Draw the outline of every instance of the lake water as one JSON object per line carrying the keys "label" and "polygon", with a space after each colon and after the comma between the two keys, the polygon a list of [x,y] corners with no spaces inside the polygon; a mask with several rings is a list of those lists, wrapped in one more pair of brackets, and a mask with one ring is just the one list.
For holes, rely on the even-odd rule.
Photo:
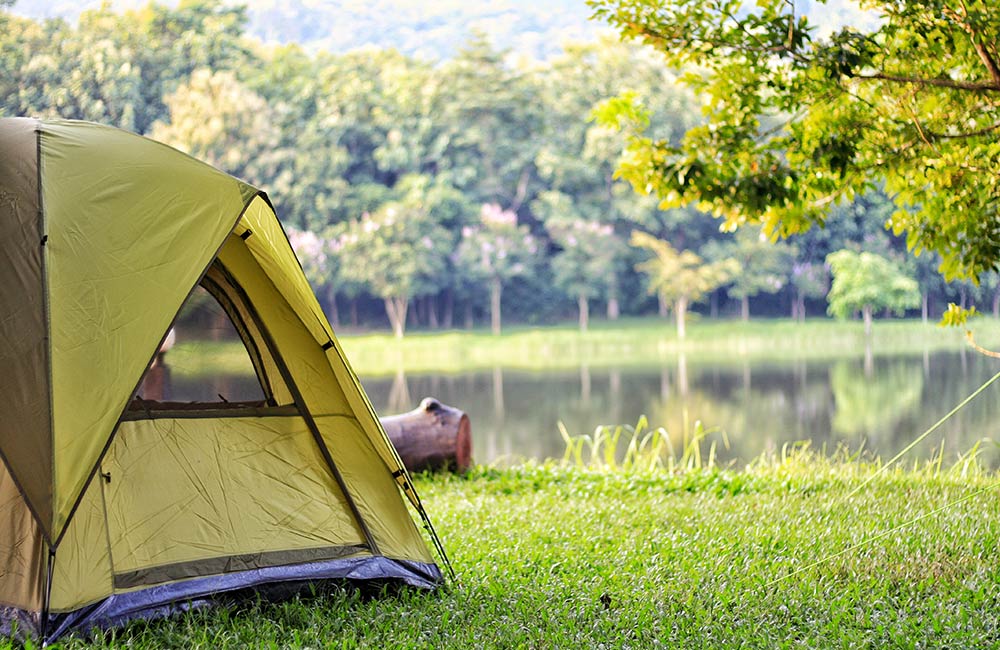
{"label": "lake water", "polygon": [[[690,354],[653,366],[592,367],[535,372],[498,367],[475,372],[419,374],[398,372],[390,377],[361,375],[362,382],[379,414],[397,414],[415,408],[423,397],[432,396],[467,413],[471,419],[474,460],[483,463],[508,463],[526,459],[561,458],[566,448],[558,429],[561,421],[571,435],[592,434],[599,425],[635,424],[643,414],[652,426],[666,428],[677,449],[696,420],[716,432],[718,461],[742,463],[791,443],[809,441],[813,447],[831,452],[842,446],[853,452],[863,448],[887,461],[1000,370],[1000,361],[968,351],[907,355],[788,361],[705,360]],[[1000,381],[996,382],[907,455],[909,461],[931,458],[943,446],[946,464],[972,449],[981,439],[1000,441]],[[216,401],[218,394],[231,401],[261,399],[260,387],[247,358],[245,372],[198,379],[177,366],[170,383],[170,398],[182,401]],[[981,444],[983,461],[1000,468],[1000,448],[992,442]]]}
{"label": "lake water", "polygon": [[[360,377],[379,414],[394,414],[412,409],[427,395],[468,412],[472,426],[474,459],[486,463],[562,457],[565,447],[557,425],[561,421],[571,434],[589,434],[602,424],[633,424],[644,414],[653,427],[665,427],[676,444],[682,440],[686,421],[689,431],[696,420],[717,431],[719,461],[742,463],[791,443],[808,440],[814,448],[868,450],[888,460],[1000,370],[1000,363],[967,350],[869,359],[863,357],[818,361],[706,363],[688,354],[660,367],[582,368],[570,371],[530,372],[501,368],[458,374],[397,374],[393,377]],[[906,456],[909,461],[929,458],[944,445],[946,465],[984,438],[1000,441],[1000,381],[996,382]],[[992,466],[1000,465],[997,444],[983,443],[981,457]]]}

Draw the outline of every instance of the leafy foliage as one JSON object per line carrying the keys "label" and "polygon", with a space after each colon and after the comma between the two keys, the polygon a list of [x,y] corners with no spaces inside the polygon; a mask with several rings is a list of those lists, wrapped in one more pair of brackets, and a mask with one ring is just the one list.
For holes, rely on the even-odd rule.
{"label": "leafy foliage", "polygon": [[727,259],[706,264],[699,255],[688,250],[678,251],[667,242],[640,231],[634,231],[630,243],[653,254],[651,258],[635,267],[647,276],[649,293],[659,296],[663,301],[676,309],[677,317],[678,337],[683,338],[685,333],[684,320],[687,306],[729,281],[739,270],[738,261]]}
{"label": "leafy foliage", "polygon": [[231,174],[257,183],[268,176],[265,172],[267,164],[282,154],[273,147],[279,135],[274,125],[274,112],[265,100],[237,80],[233,72],[199,69],[194,72],[187,83],[183,84],[165,98],[170,121],[154,123],[151,134],[153,138],[176,147]]}
{"label": "leafy foliage", "polygon": [[437,291],[436,281],[452,244],[451,235],[435,221],[426,187],[415,182],[410,191],[400,200],[387,203],[374,213],[365,213],[360,219],[349,222],[338,243],[344,279],[363,283],[384,301],[387,314],[397,338],[403,336],[409,302],[412,297]]}
{"label": "leafy foliage", "polygon": [[843,250],[831,254],[826,258],[833,277],[832,284],[828,297],[830,314],[843,319],[860,310],[865,314],[866,323],[870,322],[873,310],[884,309],[901,314],[905,309],[918,306],[920,299],[919,289],[916,281],[887,259],[872,253]]}
{"label": "leafy foliage", "polygon": [[720,259],[731,258],[739,264],[739,272],[735,273],[728,289],[729,295],[741,300],[743,309],[742,314],[744,320],[749,319],[749,299],[761,293],[773,294],[779,292],[789,281],[791,266],[797,251],[792,247],[782,242],[772,242],[758,229],[750,227],[739,230],[734,237],[718,242],[712,242],[705,250],[709,257]]}
{"label": "leafy foliage", "polygon": [[485,204],[481,207],[479,224],[462,228],[461,239],[454,256],[457,268],[466,278],[487,285],[491,293],[491,315],[493,334],[499,334],[501,326],[501,292],[504,284],[515,277],[529,273],[536,263],[536,259],[540,251],[538,243],[525,226],[518,225],[516,212],[502,209],[498,204]]}
{"label": "leafy foliage", "polygon": [[[724,218],[728,228],[759,221],[767,234],[788,235],[825,222],[828,205],[851,198],[883,179],[899,208],[886,223],[897,234],[905,232],[910,247],[940,252],[945,275],[974,277],[1000,262],[1000,240],[993,235],[1000,225],[1000,147],[995,136],[1000,123],[1000,59],[997,48],[1000,18],[987,0],[971,0],[958,5],[920,0],[870,0],[863,5],[877,17],[868,31],[849,27],[825,35],[788,0],[760,0],[752,5],[741,0],[665,0],[590,0],[595,16],[616,26],[626,38],[638,38],[661,51],[669,65],[690,71],[684,81],[706,97],[706,122],[688,130],[681,145],[643,135],[640,121],[632,120],[632,139],[620,172],[640,191],[657,193],[669,207],[694,202]],[[622,108],[604,117],[609,122],[634,110]]]}
{"label": "leafy foliage", "polygon": [[[694,206],[668,207],[647,183],[639,195],[616,172],[641,160],[645,142],[696,155],[677,178],[685,184],[700,183],[703,156],[727,174],[745,171],[757,146],[804,179],[802,165],[778,146],[781,137],[794,144],[793,131],[820,136],[827,114],[787,111],[769,104],[795,89],[766,90],[759,107],[736,112],[747,79],[732,79],[712,95],[716,67],[697,68],[693,86],[655,50],[605,35],[591,42],[566,43],[546,61],[520,60],[476,31],[449,60],[437,61],[374,48],[337,54],[291,45],[263,45],[248,38],[260,16],[325,15],[323,7],[234,7],[216,0],[201,0],[116,12],[110,5],[79,13],[79,21],[26,19],[0,6],[0,114],[96,120],[157,137],[266,189],[283,222],[327,240],[341,236],[365,215],[382,215],[419,194],[430,222],[448,232],[436,254],[445,256],[414,288],[420,309],[406,313],[411,324],[450,327],[463,308],[468,325],[486,311],[499,315],[495,284],[455,255],[464,227],[483,230],[475,215],[484,204],[512,214],[537,245],[531,271],[501,279],[506,319],[534,323],[565,319],[578,312],[585,327],[591,307],[604,309],[608,318],[648,312],[653,305],[636,264],[644,254],[626,243],[636,227],[704,259],[739,257],[743,266],[726,291],[713,291],[713,310],[778,313],[790,305],[797,316],[819,306],[827,285],[822,264],[827,254],[846,247],[895,258],[906,248],[904,239],[883,230],[896,211],[886,192],[901,197],[891,184],[854,182],[850,166],[829,184],[845,191],[819,200],[815,220],[804,210],[801,225],[821,224],[797,235],[793,265],[769,263],[793,251],[744,234],[723,232]],[[335,275],[334,269],[356,265],[349,248],[328,247],[328,276],[311,278],[336,319],[337,298],[349,300],[353,324],[380,323],[386,299],[372,281]],[[965,306],[992,300],[999,312],[998,292],[969,283],[943,283],[934,271],[941,258],[925,253],[913,264],[930,313],[952,298]],[[771,183],[781,176],[764,169],[722,192],[738,198],[748,183]],[[796,57],[810,53],[805,44],[830,40],[829,30],[804,33]],[[808,24],[824,10],[839,11],[840,3],[809,6]],[[754,135],[737,147],[723,144],[727,132]],[[970,211],[958,204],[948,217],[961,227]],[[735,222],[759,219],[752,211],[733,213]],[[810,162],[808,185],[826,171]],[[704,149],[692,136],[699,133],[718,147]],[[827,158],[838,158],[838,143],[826,143]],[[778,27],[766,21],[752,28],[763,33]],[[322,39],[315,25],[301,25],[304,31]],[[844,111],[823,101],[814,110]],[[618,129],[630,127],[637,139],[624,138]],[[748,246],[760,249],[745,255],[737,251]],[[707,17],[718,3],[702,6]],[[974,227],[990,230],[988,218]],[[775,75],[782,66],[762,66]]]}

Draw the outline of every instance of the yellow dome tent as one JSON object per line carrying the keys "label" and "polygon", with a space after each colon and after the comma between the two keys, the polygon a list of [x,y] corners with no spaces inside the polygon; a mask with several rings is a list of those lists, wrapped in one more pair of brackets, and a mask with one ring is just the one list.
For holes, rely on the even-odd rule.
{"label": "yellow dome tent", "polygon": [[[82,122],[0,118],[0,394],[4,403],[0,429],[0,632],[20,631],[50,641],[67,632],[161,614],[224,592],[323,580],[394,580],[432,589],[443,580],[401,496],[401,489],[429,528],[421,503],[325,318],[266,196],[255,188],[160,143],[113,128]],[[171,403],[140,399],[137,389],[186,298],[199,286],[212,295],[232,322],[250,356],[265,399],[258,402]]]}

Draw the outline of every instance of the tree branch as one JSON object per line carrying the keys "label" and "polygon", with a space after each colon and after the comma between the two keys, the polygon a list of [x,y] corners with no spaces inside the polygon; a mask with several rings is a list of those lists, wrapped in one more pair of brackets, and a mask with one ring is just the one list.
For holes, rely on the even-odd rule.
{"label": "tree branch", "polygon": [[851,78],[866,80],[880,80],[901,83],[907,83],[928,86],[932,86],[979,92],[984,91],[1000,92],[1000,78],[992,83],[970,82],[965,82],[951,79],[908,77],[892,75],[881,73],[875,73],[864,75],[856,75]]}
{"label": "tree branch", "polygon": [[1000,122],[976,131],[952,134],[946,133],[938,133],[931,131],[927,131],[927,133],[931,138],[944,140],[949,139],[961,139],[977,137],[990,134],[1000,128]]}
{"label": "tree branch", "polygon": [[983,355],[994,358],[1000,358],[1000,353],[984,348],[977,344],[974,338],[973,332],[970,330],[966,330],[966,338],[973,349]]}
{"label": "tree branch", "polygon": [[968,21],[968,8],[963,1],[962,4],[965,11],[965,16],[960,15],[958,12],[948,7],[942,9],[943,14],[953,20],[963,28],[969,35],[971,41],[976,51],[993,80],[995,86],[1000,88],[1000,69],[996,61],[983,43],[978,32]]}
{"label": "tree branch", "polygon": [[769,46],[765,44],[755,35],[745,30],[745,26],[737,21],[740,29],[746,36],[756,42],[756,47],[746,44],[739,46],[723,38],[715,40],[704,38],[683,38],[667,35],[651,27],[634,23],[627,23],[637,34],[642,36],[647,44],[660,47],[665,53],[682,52],[690,48],[695,43],[707,45],[714,49],[723,49],[728,51],[752,55],[769,54],[787,54],[797,61],[806,62],[804,58],[793,49],[784,44],[776,46]]}

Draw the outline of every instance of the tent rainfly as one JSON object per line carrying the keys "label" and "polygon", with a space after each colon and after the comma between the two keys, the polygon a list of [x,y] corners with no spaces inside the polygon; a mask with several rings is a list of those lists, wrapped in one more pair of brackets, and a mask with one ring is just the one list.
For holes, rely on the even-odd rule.
{"label": "tent rainfly", "polygon": [[[225,592],[288,593],[288,587],[328,580],[395,581],[431,590],[443,578],[403,500],[405,494],[429,529],[426,513],[304,276],[265,193],[163,144],[113,128],[84,122],[0,118],[0,391],[3,401],[0,436],[0,631],[51,641],[70,631],[112,626],[205,603]],[[246,346],[265,400],[252,402],[167,402],[142,399],[138,388],[187,297],[200,287],[217,301]],[[432,540],[447,565],[436,535]]]}

